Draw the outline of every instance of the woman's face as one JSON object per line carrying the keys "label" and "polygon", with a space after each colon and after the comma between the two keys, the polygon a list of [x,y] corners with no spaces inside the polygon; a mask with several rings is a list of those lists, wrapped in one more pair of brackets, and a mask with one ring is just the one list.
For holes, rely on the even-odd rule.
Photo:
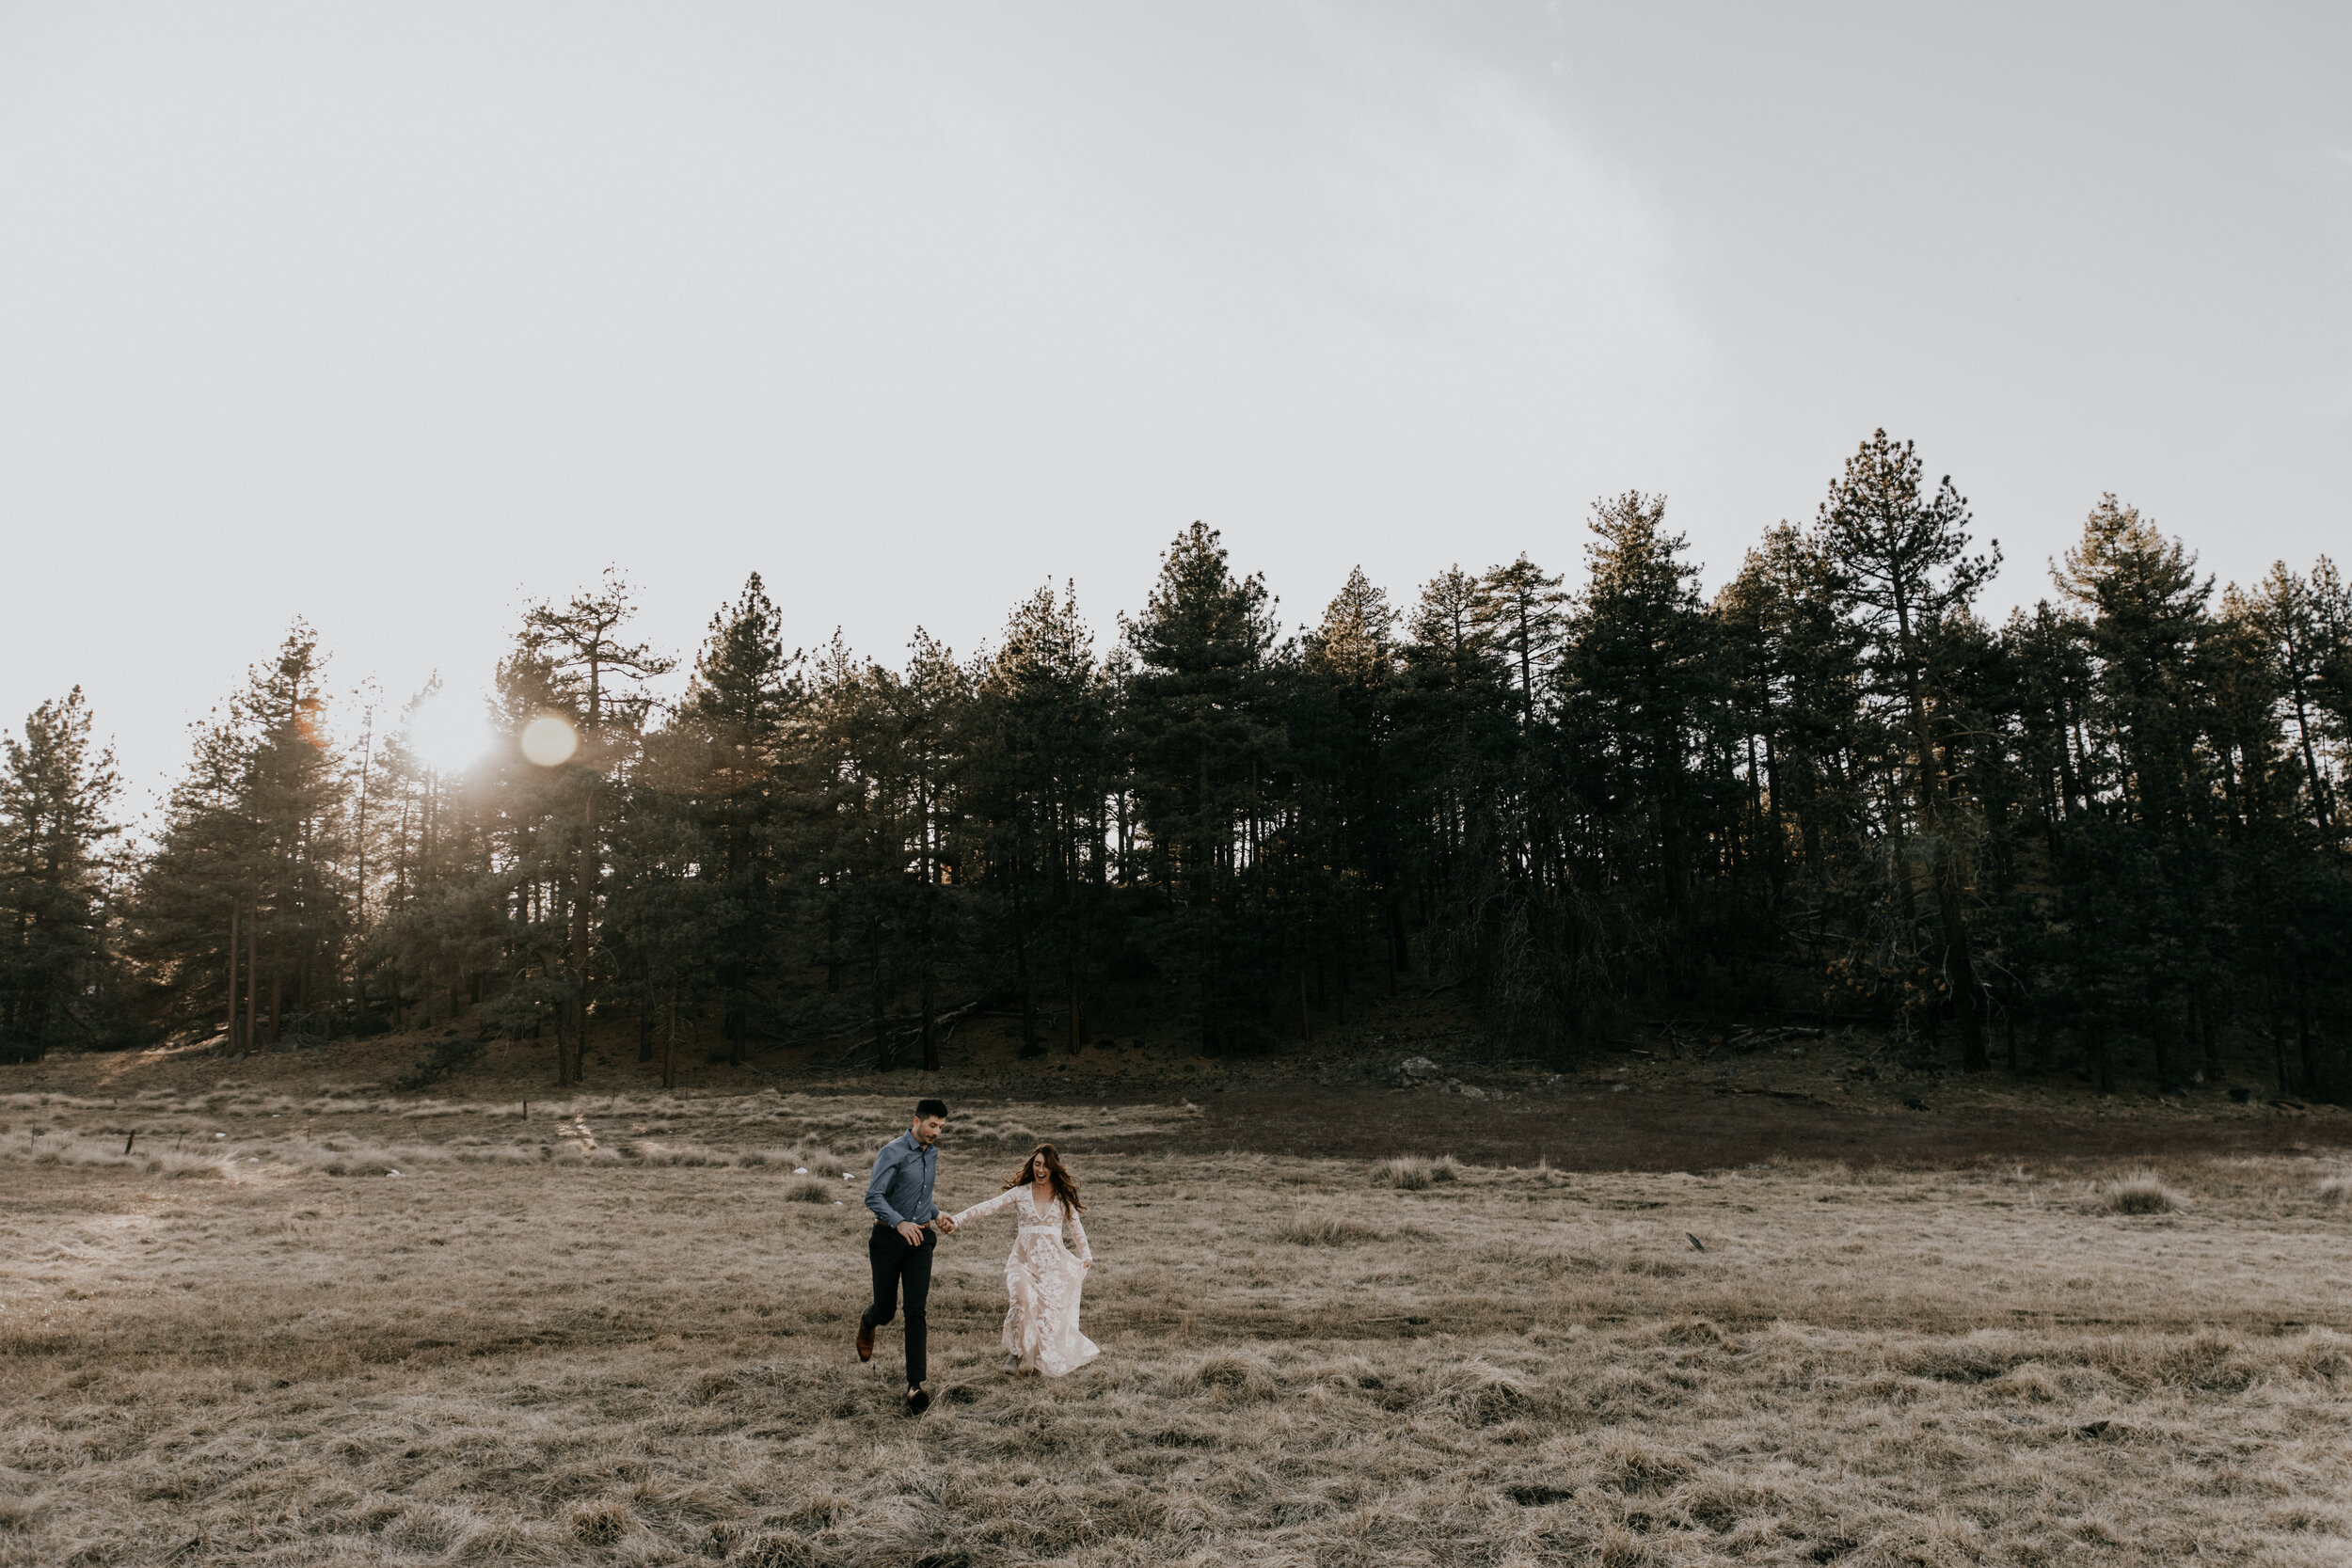
{"label": "woman's face", "polygon": [[1048,1169],[1044,1156],[1041,1152],[1032,1156],[1031,1176],[1033,1181],[1043,1182],[1048,1179]]}

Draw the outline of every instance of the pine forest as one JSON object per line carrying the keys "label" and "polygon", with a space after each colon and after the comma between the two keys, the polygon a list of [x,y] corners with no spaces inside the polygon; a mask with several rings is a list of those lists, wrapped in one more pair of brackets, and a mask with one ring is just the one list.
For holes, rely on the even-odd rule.
{"label": "pine forest", "polygon": [[955,1025],[977,1011],[1017,1018],[1024,1054],[1067,1052],[1156,1018],[1209,1055],[1280,1050],[1404,988],[1456,993],[1497,1058],[1562,1062],[1624,1042],[1640,1021],[1668,1015],[1863,1022],[1923,1063],[2163,1091],[2251,1059],[2279,1091],[2342,1101],[2351,1089],[2352,871],[2342,798],[2352,735],[2352,594],[2328,559],[2219,590],[2190,549],[2113,496],[2099,500],[2036,603],[1993,625],[1979,604],[2002,562],[1958,489],[1882,431],[1859,446],[1806,525],[1770,528],[1711,599],[1661,498],[1630,492],[1593,506],[1580,561],[1441,569],[1402,603],[1354,571],[1310,630],[1283,632],[1266,584],[1200,523],[1175,535],[1142,610],[1098,635],[1067,585],[1040,587],[977,657],[961,657],[919,631],[895,664],[784,626],[756,575],[713,616],[675,701],[652,695],[673,657],[638,641],[619,575],[527,611],[497,673],[492,750],[465,768],[437,767],[405,712],[363,713],[328,683],[326,651],[302,622],[202,725],[151,837],[132,840],[100,721],[76,689],[31,713],[0,753],[0,1060],[198,1037],[231,1053],[406,1028],[529,1043],[558,1085],[592,1076],[591,1037],[659,1068],[820,1044],[845,1068],[953,1067]]}

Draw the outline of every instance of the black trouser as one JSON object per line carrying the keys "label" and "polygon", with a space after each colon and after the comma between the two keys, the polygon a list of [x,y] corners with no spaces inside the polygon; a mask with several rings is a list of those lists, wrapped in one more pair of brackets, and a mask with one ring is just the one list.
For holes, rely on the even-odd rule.
{"label": "black trouser", "polygon": [[903,1281],[905,1314],[904,1338],[908,1386],[919,1386],[927,1379],[927,1303],[937,1234],[926,1227],[923,1245],[910,1245],[894,1228],[877,1224],[870,1231],[869,1253],[873,1283],[873,1302],[862,1315],[862,1325],[871,1329],[889,1323],[897,1313],[900,1286]]}

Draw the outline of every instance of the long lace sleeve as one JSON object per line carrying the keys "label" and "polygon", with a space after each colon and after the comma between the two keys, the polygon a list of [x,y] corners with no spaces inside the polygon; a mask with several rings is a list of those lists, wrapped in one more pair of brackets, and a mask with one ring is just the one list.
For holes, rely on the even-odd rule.
{"label": "long lace sleeve", "polygon": [[1090,1263],[1091,1254],[1085,1228],[1077,1212],[1073,1209],[1069,1212],[1070,1226],[1075,1242],[1076,1253],[1081,1261]]}
{"label": "long lace sleeve", "polygon": [[959,1227],[970,1220],[988,1216],[1013,1203],[1019,1193],[1019,1188],[1009,1188],[994,1196],[966,1209],[952,1216],[954,1224]]}

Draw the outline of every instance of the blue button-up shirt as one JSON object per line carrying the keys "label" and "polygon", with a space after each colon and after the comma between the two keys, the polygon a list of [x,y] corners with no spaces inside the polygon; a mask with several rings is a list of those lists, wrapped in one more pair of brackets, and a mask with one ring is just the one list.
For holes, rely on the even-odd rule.
{"label": "blue button-up shirt", "polygon": [[906,1221],[928,1226],[939,1213],[932,1197],[936,1165],[936,1148],[921,1146],[911,1132],[893,1139],[879,1151],[866,1194],[865,1203],[882,1224],[894,1227]]}

